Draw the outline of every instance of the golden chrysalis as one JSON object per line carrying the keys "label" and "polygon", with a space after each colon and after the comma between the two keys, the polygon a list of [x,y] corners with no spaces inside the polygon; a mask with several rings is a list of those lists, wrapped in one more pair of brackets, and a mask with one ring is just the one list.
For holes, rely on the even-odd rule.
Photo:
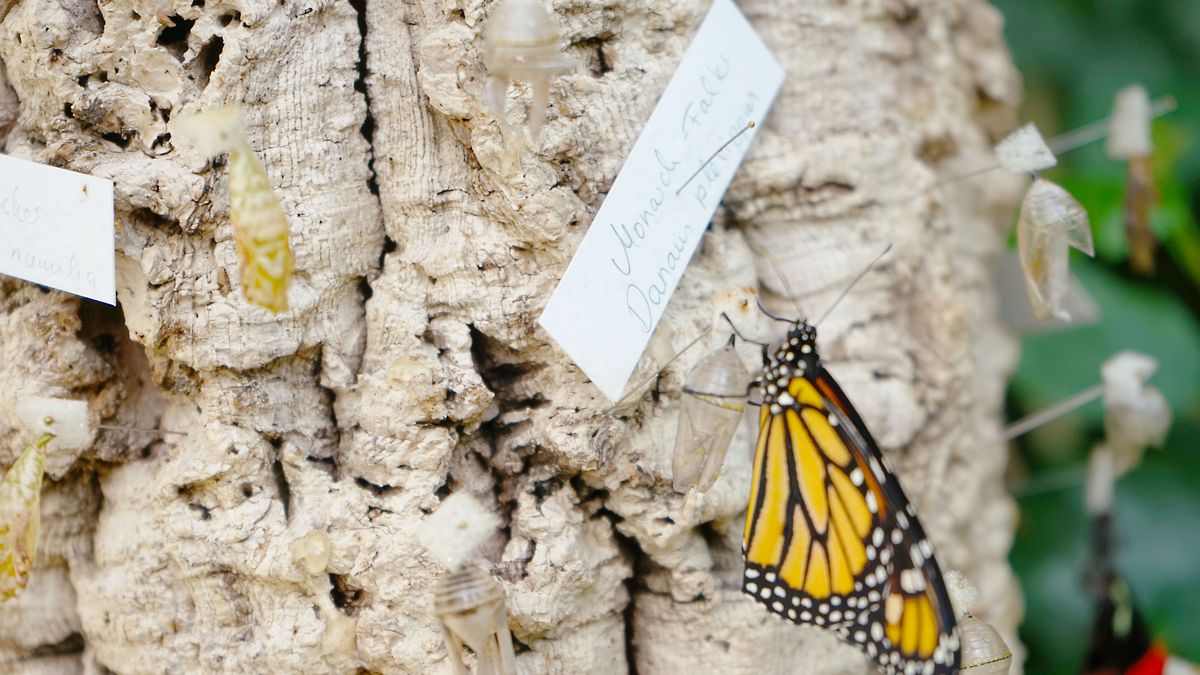
{"label": "golden chrysalis", "polygon": [[51,434],[41,434],[17,459],[9,469],[0,483],[0,602],[16,596],[25,589],[34,563],[40,522],[40,499],[45,463],[45,446],[55,437]]}
{"label": "golden chrysalis", "polygon": [[241,286],[247,301],[277,313],[288,310],[287,291],[293,269],[293,258],[289,243],[289,229],[283,208],[272,188],[264,166],[250,146],[240,110],[233,108],[220,108],[179,118],[172,126],[174,137],[210,156],[229,153],[230,217],[241,267]]}

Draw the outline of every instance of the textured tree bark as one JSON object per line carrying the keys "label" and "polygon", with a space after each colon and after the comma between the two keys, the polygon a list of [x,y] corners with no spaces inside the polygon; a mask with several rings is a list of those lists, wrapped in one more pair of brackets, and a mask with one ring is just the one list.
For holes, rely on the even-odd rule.
{"label": "textured tree bark", "polygon": [[[642,387],[641,398],[614,411],[535,321],[707,8],[706,0],[558,1],[553,5],[579,69],[556,79],[546,129],[509,168],[497,122],[483,110],[480,36],[488,5],[480,0],[10,0],[0,3],[0,50],[9,84],[0,88],[0,124],[10,154],[114,179],[118,215],[118,311],[6,278],[0,279],[0,465],[7,466],[29,439],[10,412],[21,393],[88,399],[94,422],[170,428],[188,436],[102,431],[89,449],[50,454],[40,565],[26,594],[0,607],[0,670],[25,673],[447,673],[450,668],[431,607],[438,567],[416,540],[417,526],[448,492],[465,490],[491,504],[507,525],[479,554],[504,583],[522,673],[868,673],[867,660],[822,631],[785,625],[739,593],[741,512],[745,509],[753,429],[741,429],[716,487],[692,504],[671,490],[670,458],[682,379],[704,350],[697,347]],[[667,311],[662,327],[632,381],[640,382],[711,323],[713,295],[758,285],[777,312],[818,312],[886,241],[895,251],[820,325],[823,354],[898,469],[946,568],[962,569],[982,591],[978,610],[1014,643],[1021,601],[1005,559],[1016,514],[1000,480],[1006,457],[998,433],[1004,381],[1014,359],[1014,342],[1001,330],[991,273],[1015,199],[1012,181],[996,175],[932,190],[939,174],[988,162],[990,142],[1011,126],[1019,85],[1000,38],[1000,18],[981,0],[832,3],[744,0],[740,3],[790,77]],[[240,297],[222,164],[174,148],[166,129],[170,116],[223,104],[239,104],[289,217],[297,270],[288,313],[272,315]],[[327,564],[305,553],[314,536],[331,544]]]}

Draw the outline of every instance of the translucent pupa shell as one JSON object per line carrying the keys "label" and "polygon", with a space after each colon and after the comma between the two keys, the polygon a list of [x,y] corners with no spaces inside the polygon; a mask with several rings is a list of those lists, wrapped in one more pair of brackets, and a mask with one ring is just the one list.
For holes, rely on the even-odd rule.
{"label": "translucent pupa shell", "polygon": [[0,484],[0,602],[16,596],[25,589],[34,563],[40,522],[40,498],[45,466],[45,445],[55,437],[50,434],[42,434],[22,453],[8,470]]}
{"label": "translucent pupa shell", "polygon": [[510,633],[504,596],[500,585],[485,571],[477,567],[469,566],[444,576],[434,591],[434,609],[443,625],[447,650],[456,675],[468,675],[463,647],[468,647],[476,656],[476,675],[516,675],[516,661]]}
{"label": "translucent pupa shell", "polygon": [[684,387],[673,459],[673,485],[676,492],[685,493],[693,489],[703,493],[711,488],[719,475],[728,448],[736,431],[746,404],[748,387],[752,377],[736,354],[732,342],[704,357],[689,375]]}
{"label": "translucent pupa shell", "polygon": [[1012,653],[997,631],[990,625],[971,616],[967,616],[959,619],[958,628],[961,650],[961,659],[960,672],[973,675],[1008,673],[1012,660]]}
{"label": "translucent pupa shell", "polygon": [[1068,248],[1073,247],[1090,256],[1094,255],[1090,226],[1086,211],[1065,189],[1049,181],[1039,178],[1032,183],[1023,200],[1017,227],[1018,251],[1031,305],[1036,318],[1043,319],[1053,316],[1067,321],[1071,318],[1064,306],[1070,285]]}
{"label": "translucent pupa shell", "polygon": [[536,137],[540,131],[549,99],[550,80],[555,75],[573,67],[574,63],[560,54],[563,47],[560,31],[553,17],[538,0],[500,0],[490,12],[484,35],[484,59],[488,74],[485,95],[485,105],[494,116],[503,121],[506,108],[507,92],[510,81],[528,82],[532,90],[532,103],[527,115],[526,125],[532,137]]}
{"label": "translucent pupa shell", "polygon": [[220,108],[180,118],[172,126],[173,136],[208,155],[229,154],[230,217],[241,268],[241,287],[247,301],[277,313],[288,310],[287,290],[293,270],[293,258],[289,243],[289,230],[285,213],[271,186],[265,167],[250,146],[240,111],[235,108]]}

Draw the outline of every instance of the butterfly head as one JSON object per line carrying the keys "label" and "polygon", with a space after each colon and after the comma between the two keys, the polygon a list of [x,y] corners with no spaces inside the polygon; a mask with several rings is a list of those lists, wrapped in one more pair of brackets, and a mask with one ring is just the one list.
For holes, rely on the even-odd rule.
{"label": "butterfly head", "polygon": [[816,327],[804,320],[797,320],[792,323],[786,336],[766,365],[766,378],[763,385],[773,382],[780,388],[786,387],[791,378],[815,372],[818,359],[816,344]]}
{"label": "butterfly head", "polygon": [[787,335],[777,354],[778,359],[795,369],[802,370],[813,367],[817,359],[816,337],[817,333],[816,327],[805,320],[802,319],[792,322]]}

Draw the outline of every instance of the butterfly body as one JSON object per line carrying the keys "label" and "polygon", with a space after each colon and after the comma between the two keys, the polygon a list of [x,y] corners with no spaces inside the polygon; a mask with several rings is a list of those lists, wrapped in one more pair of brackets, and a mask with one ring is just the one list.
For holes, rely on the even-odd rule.
{"label": "butterfly body", "polygon": [[816,328],[805,321],[795,321],[780,348],[765,362],[760,387],[761,398],[760,429],[744,538],[745,574],[742,589],[775,613],[794,622],[828,628],[864,651],[883,672],[891,674],[946,674],[958,671],[958,646],[953,611],[930,545],[893,472],[852,405],[822,364],[816,348]]}

